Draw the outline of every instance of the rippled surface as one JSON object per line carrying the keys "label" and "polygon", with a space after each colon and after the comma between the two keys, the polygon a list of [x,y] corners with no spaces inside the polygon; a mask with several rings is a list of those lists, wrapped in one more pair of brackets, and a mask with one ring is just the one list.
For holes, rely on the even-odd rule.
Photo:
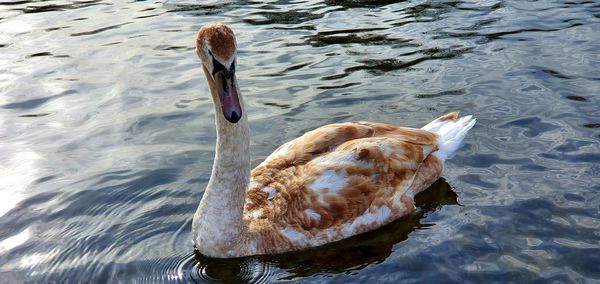
{"label": "rippled surface", "polygon": [[[158,2],[86,1],[3,1],[0,5],[0,259],[1,282],[128,282],[283,281],[288,280],[354,282],[471,282],[542,281],[583,282],[600,280],[600,165],[600,4],[596,1],[375,1],[215,1],[205,4],[177,1]],[[457,157],[448,162],[443,179],[418,198],[419,210],[383,229],[320,249],[274,257],[216,260],[194,254],[191,242],[191,219],[210,174],[215,136],[211,103],[193,46],[194,34],[202,24],[218,21],[230,23],[239,38],[238,70],[251,124],[253,162],[255,166],[280,144],[325,123],[355,120],[374,120],[420,127],[438,115],[455,110],[475,114],[479,120]]]}

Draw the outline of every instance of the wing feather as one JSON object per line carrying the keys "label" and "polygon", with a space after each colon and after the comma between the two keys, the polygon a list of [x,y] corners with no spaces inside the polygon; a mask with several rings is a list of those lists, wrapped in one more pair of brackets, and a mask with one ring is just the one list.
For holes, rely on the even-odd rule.
{"label": "wing feather", "polygon": [[307,234],[317,240],[330,241],[332,237],[339,239],[349,234],[355,234],[369,229],[368,223],[374,224],[401,216],[414,209],[414,205],[403,197],[415,182],[420,188],[441,172],[441,164],[429,155],[438,148],[438,135],[425,130],[399,127],[382,123],[356,122],[327,125],[309,132],[281,146],[251,173],[251,184],[247,192],[245,215],[251,222],[278,227],[283,232],[298,237],[297,233]]}

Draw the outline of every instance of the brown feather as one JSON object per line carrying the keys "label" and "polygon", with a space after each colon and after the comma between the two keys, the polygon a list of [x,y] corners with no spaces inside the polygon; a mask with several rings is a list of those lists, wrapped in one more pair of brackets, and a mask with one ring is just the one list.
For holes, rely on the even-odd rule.
{"label": "brown feather", "polygon": [[[259,250],[272,253],[304,248],[338,240],[376,228],[407,214],[415,208],[412,196],[403,195],[409,190],[421,192],[441,175],[442,161],[429,154],[438,149],[438,136],[434,133],[418,129],[404,128],[382,123],[356,122],[323,126],[281,146],[251,173],[251,185],[247,192],[247,199],[244,211],[244,217],[250,228],[249,234],[264,241]],[[378,214],[384,219],[365,223],[360,222]]]}
{"label": "brown feather", "polygon": [[210,45],[212,53],[216,56],[223,62],[227,61],[229,59],[234,55],[236,48],[236,40],[233,31],[227,26],[220,23],[206,25],[201,29],[199,31],[196,38],[196,48],[200,50],[205,42]]}

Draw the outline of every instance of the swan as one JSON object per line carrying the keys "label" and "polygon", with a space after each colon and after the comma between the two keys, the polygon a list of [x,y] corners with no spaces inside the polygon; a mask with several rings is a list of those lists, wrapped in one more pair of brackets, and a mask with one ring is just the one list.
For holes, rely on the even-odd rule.
{"label": "swan", "polygon": [[195,46],[214,104],[217,135],[215,157],[210,179],[192,221],[193,242],[196,250],[208,257],[227,258],[280,253],[323,245],[379,228],[415,210],[414,195],[425,189],[440,177],[444,161],[457,150],[466,134],[475,125],[475,119],[470,116],[459,118],[457,112],[447,113],[419,129],[401,127],[388,124],[362,121],[332,124],[320,127],[280,146],[252,171],[250,165],[248,120],[236,75],[236,41],[234,33],[227,25],[218,23],[202,26],[197,34]]}

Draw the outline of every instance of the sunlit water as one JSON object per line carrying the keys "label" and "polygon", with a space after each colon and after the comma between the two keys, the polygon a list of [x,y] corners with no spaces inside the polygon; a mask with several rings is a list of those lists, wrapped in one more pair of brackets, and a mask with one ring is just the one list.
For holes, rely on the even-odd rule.
{"label": "sunlit water", "polygon": [[[379,1],[219,1],[115,2],[101,1],[2,1],[0,11],[0,282],[94,282],[98,283],[238,281],[375,282],[532,282],[600,282],[600,3],[596,1]],[[420,210],[378,231],[320,249],[274,257],[216,260],[194,254],[191,241],[191,219],[209,178],[216,139],[211,101],[193,46],[196,31],[204,24],[218,21],[230,24],[238,37],[238,74],[251,125],[254,166],[282,143],[326,123],[359,120],[381,121],[419,127],[443,113],[456,110],[477,116],[478,122],[456,157],[447,163],[443,179],[417,198]]]}

